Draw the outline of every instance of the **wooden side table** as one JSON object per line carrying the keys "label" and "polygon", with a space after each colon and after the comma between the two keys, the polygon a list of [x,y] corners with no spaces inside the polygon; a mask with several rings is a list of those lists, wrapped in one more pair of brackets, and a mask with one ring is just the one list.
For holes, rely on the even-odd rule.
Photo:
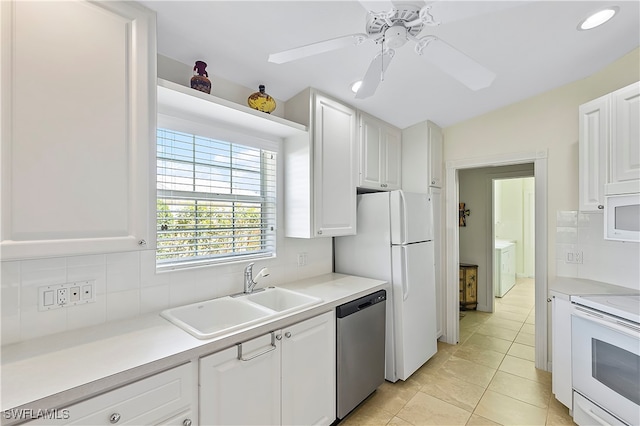
{"label": "wooden side table", "polygon": [[460,281],[460,310],[464,310],[471,309],[475,310],[477,306],[477,272],[478,266],[464,263],[460,263],[459,277]]}

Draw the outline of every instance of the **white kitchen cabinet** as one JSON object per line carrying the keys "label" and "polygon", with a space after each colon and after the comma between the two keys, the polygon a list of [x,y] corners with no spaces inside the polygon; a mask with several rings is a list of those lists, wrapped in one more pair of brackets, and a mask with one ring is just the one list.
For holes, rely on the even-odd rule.
{"label": "white kitchen cabinet", "polygon": [[426,193],[428,187],[442,188],[444,183],[443,176],[443,138],[441,128],[429,121],[425,121],[402,130],[402,187],[405,191],[412,192]]}
{"label": "white kitchen cabinet", "polygon": [[435,278],[436,304],[437,338],[441,337],[444,333],[444,327],[446,323],[445,309],[446,305],[446,283],[444,273],[446,269],[444,251],[444,237],[443,233],[444,227],[444,207],[442,189],[434,187],[429,187],[429,194],[431,195],[433,210],[434,236],[434,242]]}
{"label": "white kitchen cabinet", "polygon": [[610,98],[605,96],[579,106],[579,211],[597,211],[603,209],[604,201],[604,186],[607,182],[610,123]]}
{"label": "white kitchen cabinet", "polygon": [[81,402],[67,407],[43,413],[43,417],[27,423],[31,425],[177,425],[189,426],[198,424],[196,402],[197,385],[194,381],[193,365],[188,363]]}
{"label": "white kitchen cabinet", "polygon": [[213,425],[292,425],[331,424],[335,419],[335,317],[332,311],[241,344],[242,352],[236,346],[202,358],[200,362],[200,419],[202,424]]}
{"label": "white kitchen cabinet", "polygon": [[150,178],[154,156],[156,97],[155,13],[134,2],[97,1],[49,2],[3,1],[1,5],[3,34],[2,53],[2,254],[4,259],[133,250],[153,242],[149,224],[149,193],[153,182]]}
{"label": "white kitchen cabinet", "polygon": [[602,211],[604,207],[605,184],[621,184],[640,181],[640,81],[579,106],[579,211]]}
{"label": "white kitchen cabinet", "polygon": [[243,343],[239,346],[235,346],[200,359],[200,420],[203,425],[277,425],[281,423],[280,402],[281,379],[280,374],[280,343],[275,337],[276,331]]}
{"label": "white kitchen cabinet", "polygon": [[572,409],[572,387],[571,364],[571,321],[572,305],[568,295],[551,291],[550,295],[552,300],[552,391],[557,400],[570,409]]}
{"label": "white kitchen cabinet", "polygon": [[330,425],[336,418],[336,327],[334,312],[329,312],[294,325],[283,330],[282,359],[282,425]]}
{"label": "white kitchen cabinet", "polygon": [[611,168],[611,182],[623,182],[633,180],[640,180],[640,81],[612,93],[612,136],[611,143],[612,147]]}
{"label": "white kitchen cabinet", "polygon": [[308,238],[319,237],[329,237],[355,234],[356,224],[357,149],[356,128],[356,111],[352,108],[311,89],[307,89],[286,102],[286,119],[309,126],[309,136],[290,137],[284,145],[284,180],[285,236],[290,237]]}
{"label": "white kitchen cabinet", "polygon": [[444,236],[444,222],[443,177],[442,159],[443,151],[443,140],[441,128],[429,121],[425,121],[402,130],[402,189],[408,192],[427,193],[432,196],[434,236],[436,291],[436,300],[437,336],[443,336],[446,314],[445,310],[446,284],[444,273],[445,269]]}
{"label": "white kitchen cabinet", "polygon": [[359,111],[359,149],[360,153],[359,170],[359,187],[363,188],[381,190],[390,190],[401,189],[401,131],[394,127],[376,118]]}
{"label": "white kitchen cabinet", "polygon": [[494,297],[502,297],[516,284],[516,246],[513,242],[496,240],[495,242],[494,255]]}

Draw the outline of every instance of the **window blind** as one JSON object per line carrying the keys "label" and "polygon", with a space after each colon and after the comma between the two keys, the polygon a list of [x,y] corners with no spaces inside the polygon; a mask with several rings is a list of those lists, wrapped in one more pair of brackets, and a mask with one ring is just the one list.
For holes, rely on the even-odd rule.
{"label": "window blind", "polygon": [[157,266],[205,263],[243,256],[270,255],[275,253],[276,198],[276,152],[166,129],[157,129]]}

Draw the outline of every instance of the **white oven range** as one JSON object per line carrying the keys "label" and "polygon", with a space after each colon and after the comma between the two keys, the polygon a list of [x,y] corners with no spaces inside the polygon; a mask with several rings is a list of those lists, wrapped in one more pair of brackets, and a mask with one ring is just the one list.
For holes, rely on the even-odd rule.
{"label": "white oven range", "polygon": [[574,421],[579,425],[640,425],[640,295],[604,295],[570,296],[575,308],[572,314],[572,361],[573,413]]}

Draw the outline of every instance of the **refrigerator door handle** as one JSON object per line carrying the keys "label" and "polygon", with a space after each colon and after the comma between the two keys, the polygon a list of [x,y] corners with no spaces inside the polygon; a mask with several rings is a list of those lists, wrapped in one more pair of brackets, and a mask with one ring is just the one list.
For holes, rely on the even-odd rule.
{"label": "refrigerator door handle", "polygon": [[402,190],[398,190],[398,194],[399,194],[402,206],[402,229],[403,234],[401,236],[401,244],[407,243],[409,233],[408,231],[407,208],[406,200],[404,194]]}
{"label": "refrigerator door handle", "polygon": [[404,276],[402,280],[403,290],[403,301],[407,300],[409,293],[409,284],[408,263],[406,257],[406,247],[402,247],[401,252],[401,261],[403,269]]}

